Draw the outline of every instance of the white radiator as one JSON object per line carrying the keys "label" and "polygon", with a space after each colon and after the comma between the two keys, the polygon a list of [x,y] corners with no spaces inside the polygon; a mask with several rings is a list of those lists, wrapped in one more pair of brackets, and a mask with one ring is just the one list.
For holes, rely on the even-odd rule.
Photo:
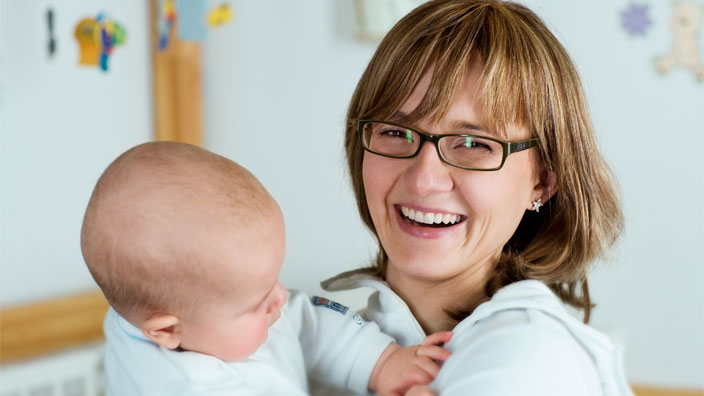
{"label": "white radiator", "polygon": [[105,396],[102,365],[104,349],[104,342],[83,347],[73,349],[53,355],[15,364],[8,364],[0,366],[0,396]]}

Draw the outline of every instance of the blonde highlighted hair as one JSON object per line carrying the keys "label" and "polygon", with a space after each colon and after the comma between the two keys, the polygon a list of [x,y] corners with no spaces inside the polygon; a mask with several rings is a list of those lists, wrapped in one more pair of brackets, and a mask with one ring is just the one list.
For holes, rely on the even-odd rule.
{"label": "blonde highlighted hair", "polygon": [[[355,90],[347,114],[345,145],[349,170],[361,218],[369,229],[376,235],[365,197],[362,175],[363,148],[356,127],[359,119],[389,119],[399,110],[426,71],[432,67],[433,73],[429,88],[419,105],[406,118],[407,122],[430,118],[436,121],[443,117],[474,56],[480,56],[484,64],[480,92],[491,127],[500,134],[510,122],[525,126],[541,141],[539,160],[541,168],[556,173],[557,192],[540,213],[527,212],[510,241],[505,245],[493,276],[485,287],[488,295],[508,284],[524,279],[542,280],[565,302],[584,311],[584,320],[588,322],[591,306],[587,283],[587,273],[590,263],[604,254],[615,242],[623,228],[623,217],[611,174],[596,145],[585,96],[579,76],[566,51],[536,14],[518,3],[490,0],[434,0],[421,5],[397,23],[381,42]],[[378,257],[372,268],[363,270],[385,277],[388,258],[380,243]]]}

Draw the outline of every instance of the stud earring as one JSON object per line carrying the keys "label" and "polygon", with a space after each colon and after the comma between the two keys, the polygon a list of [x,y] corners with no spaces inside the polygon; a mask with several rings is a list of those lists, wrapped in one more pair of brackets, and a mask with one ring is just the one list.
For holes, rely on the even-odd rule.
{"label": "stud earring", "polygon": [[533,205],[532,210],[538,212],[539,212],[540,207],[544,206],[543,205],[541,202],[541,199],[538,199],[532,203]]}

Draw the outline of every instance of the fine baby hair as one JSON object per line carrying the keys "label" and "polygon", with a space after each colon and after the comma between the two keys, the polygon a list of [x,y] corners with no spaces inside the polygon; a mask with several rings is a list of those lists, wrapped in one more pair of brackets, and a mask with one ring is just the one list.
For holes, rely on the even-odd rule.
{"label": "fine baby hair", "polygon": [[[207,260],[200,256],[217,243],[237,243],[225,240],[232,230],[243,234],[263,225],[273,216],[280,216],[278,206],[264,188],[250,172],[228,159],[194,146],[173,142],[150,142],[131,148],[111,163],[97,182],[86,211],[81,236],[81,246],[87,266],[112,307],[126,318],[137,323],[157,311],[187,311],[197,308],[211,293],[224,292],[240,283],[242,279],[227,279],[230,273],[215,260]],[[201,290],[211,290],[207,295]]]}

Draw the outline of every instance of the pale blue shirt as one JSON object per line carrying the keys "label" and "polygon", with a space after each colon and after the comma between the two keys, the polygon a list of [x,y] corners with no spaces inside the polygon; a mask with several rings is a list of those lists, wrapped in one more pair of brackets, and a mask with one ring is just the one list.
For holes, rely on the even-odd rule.
{"label": "pale blue shirt", "polygon": [[[445,346],[452,354],[430,387],[441,396],[466,395],[497,396],[598,396],[633,396],[623,372],[622,348],[597,331],[569,315],[558,298],[544,283],[534,280],[523,280],[502,288],[453,329],[453,339]],[[348,290],[360,287],[370,287],[376,290],[369,298],[367,308],[361,312],[366,318],[378,324],[382,331],[392,336],[403,346],[420,343],[426,335],[405,302],[389,288],[388,284],[375,277],[362,274],[336,277],[323,283],[323,287],[330,291]]]}

